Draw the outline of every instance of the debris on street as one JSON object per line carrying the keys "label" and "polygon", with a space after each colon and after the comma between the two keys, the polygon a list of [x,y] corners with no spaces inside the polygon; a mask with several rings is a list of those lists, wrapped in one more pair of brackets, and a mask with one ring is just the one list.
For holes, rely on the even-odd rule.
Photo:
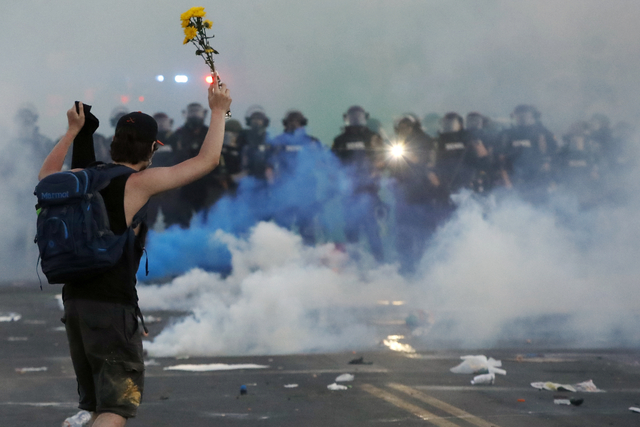
{"label": "debris on street", "polygon": [[503,363],[499,360],[496,360],[492,358],[488,358],[483,355],[469,355],[459,357],[464,361],[449,370],[453,373],[460,374],[495,374],[506,375],[506,370],[500,369]]}
{"label": "debris on street", "polygon": [[483,374],[476,376],[471,380],[471,384],[473,385],[486,384],[494,384],[495,380],[495,374],[491,373],[487,373],[489,374]]}
{"label": "debris on street", "polygon": [[26,367],[22,368],[17,368],[14,370],[18,373],[23,374],[29,372],[43,372],[48,370],[48,368],[46,367]]}
{"label": "debris on street", "polygon": [[337,377],[335,380],[336,384],[338,382],[344,382],[353,381],[355,377],[351,374],[346,373]]}
{"label": "debris on street", "polygon": [[22,316],[17,313],[11,312],[9,313],[0,313],[0,322],[14,322],[20,320]]}
{"label": "debris on street", "polygon": [[554,383],[552,382],[537,382],[531,383],[531,386],[537,389],[542,390],[556,391],[577,392],[604,392],[604,390],[598,389],[591,379],[574,385]]}
{"label": "debris on street", "polygon": [[229,370],[256,369],[265,369],[271,367],[267,365],[247,364],[224,364],[218,363],[216,364],[184,364],[171,366],[163,368],[165,370],[190,371],[195,372],[222,371]]}
{"label": "debris on street", "polygon": [[346,390],[349,388],[346,386],[335,383],[334,383],[327,386],[328,389],[334,391]]}
{"label": "debris on street", "polygon": [[358,358],[352,359],[352,360],[348,362],[348,364],[352,364],[367,365],[371,365],[374,363],[372,362],[365,362],[362,356]]}

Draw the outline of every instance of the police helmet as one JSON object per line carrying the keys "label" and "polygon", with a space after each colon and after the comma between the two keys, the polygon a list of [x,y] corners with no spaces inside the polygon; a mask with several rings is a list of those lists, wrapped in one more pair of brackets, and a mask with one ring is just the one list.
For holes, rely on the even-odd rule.
{"label": "police helmet", "polygon": [[251,119],[254,115],[258,115],[262,117],[265,123],[265,127],[268,127],[270,122],[269,118],[268,118],[264,109],[262,106],[256,104],[249,107],[245,114],[245,122],[247,126],[250,126]]}
{"label": "police helmet", "polygon": [[307,125],[308,121],[308,120],[303,114],[303,113],[298,110],[289,110],[285,115],[285,116],[282,120],[282,124],[286,127],[289,122],[293,120],[297,120],[303,127]]}
{"label": "police helmet", "polygon": [[235,120],[229,120],[225,122],[225,132],[240,133],[242,132],[242,127],[239,121]]}
{"label": "police helmet", "polygon": [[417,128],[421,128],[421,124],[419,118],[415,114],[411,113],[406,113],[401,116],[395,119],[393,124],[394,130],[397,133],[401,123],[405,123],[409,124],[412,128],[416,129]]}
{"label": "police helmet", "polygon": [[[349,108],[346,113],[343,114],[343,118],[345,122],[348,126],[354,126],[358,125],[362,126],[366,126],[366,122],[369,118],[369,113],[364,110],[364,108],[358,105],[354,105]],[[359,116],[364,113],[365,120],[364,123],[360,123]]]}
{"label": "police helmet", "polygon": [[464,119],[458,113],[454,112],[448,112],[443,116],[442,121],[450,121],[457,120],[460,125],[460,129],[464,128]]}

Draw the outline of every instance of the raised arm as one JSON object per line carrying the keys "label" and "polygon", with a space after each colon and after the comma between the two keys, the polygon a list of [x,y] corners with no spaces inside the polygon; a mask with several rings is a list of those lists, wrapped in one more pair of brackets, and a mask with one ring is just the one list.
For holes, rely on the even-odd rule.
{"label": "raised arm", "polygon": [[137,200],[147,199],[153,195],[188,184],[204,176],[210,172],[219,164],[224,137],[225,113],[230,109],[231,101],[229,91],[224,83],[219,89],[216,83],[212,83],[208,90],[208,100],[211,113],[210,126],[199,152],[196,156],[171,167],[150,168],[131,176],[127,185],[127,192],[131,192]]}
{"label": "raised arm", "polygon": [[55,146],[45,160],[38,175],[38,179],[41,180],[47,176],[62,170],[65,157],[74,139],[78,134],[84,125],[85,119],[83,104],[79,103],[77,111],[75,105],[67,111],[68,129],[66,133]]}

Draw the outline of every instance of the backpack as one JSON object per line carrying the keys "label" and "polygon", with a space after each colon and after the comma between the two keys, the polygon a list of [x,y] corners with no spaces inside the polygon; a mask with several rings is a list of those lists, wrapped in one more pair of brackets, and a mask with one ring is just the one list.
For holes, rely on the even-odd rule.
{"label": "backpack", "polygon": [[59,284],[90,279],[114,266],[121,259],[126,244],[133,245],[135,235],[133,230],[142,222],[144,209],[137,213],[127,231],[121,235],[115,235],[111,229],[106,207],[101,192],[115,177],[135,173],[132,169],[125,166],[100,164],[77,172],[68,171],[51,174],[40,181],[34,192],[38,199],[37,210],[37,228],[35,242],[38,246],[42,270],[50,284]]}

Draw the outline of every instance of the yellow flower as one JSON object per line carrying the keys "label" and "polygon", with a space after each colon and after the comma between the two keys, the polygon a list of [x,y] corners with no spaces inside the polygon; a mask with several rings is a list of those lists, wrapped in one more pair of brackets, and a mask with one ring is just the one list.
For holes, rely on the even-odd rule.
{"label": "yellow flower", "polygon": [[196,28],[192,27],[187,27],[184,29],[184,33],[186,37],[186,39],[190,40],[196,37],[197,33],[197,32]]}
{"label": "yellow flower", "polygon": [[180,19],[184,21],[184,20],[188,20],[192,18],[193,17],[198,17],[203,18],[206,14],[204,11],[204,7],[192,7],[187,11],[181,14]]}
{"label": "yellow flower", "polygon": [[198,17],[202,18],[206,16],[206,12],[204,11],[204,7],[194,7],[190,9],[192,13],[191,17]]}
{"label": "yellow flower", "polygon": [[191,20],[189,19],[193,16],[192,11],[192,9],[189,10],[181,14],[180,18],[182,21],[186,21]]}
{"label": "yellow flower", "polygon": [[189,26],[190,20],[183,20],[181,23],[182,27],[185,28],[188,26]]}
{"label": "yellow flower", "polygon": [[205,52],[207,53],[211,53],[215,50],[212,48],[205,48]]}
{"label": "yellow flower", "polygon": [[205,28],[210,29],[211,29],[213,23],[211,22],[213,21],[208,20],[204,20],[203,24]]}
{"label": "yellow flower", "polygon": [[186,36],[183,42],[183,44],[186,44],[191,40],[187,37]]}

